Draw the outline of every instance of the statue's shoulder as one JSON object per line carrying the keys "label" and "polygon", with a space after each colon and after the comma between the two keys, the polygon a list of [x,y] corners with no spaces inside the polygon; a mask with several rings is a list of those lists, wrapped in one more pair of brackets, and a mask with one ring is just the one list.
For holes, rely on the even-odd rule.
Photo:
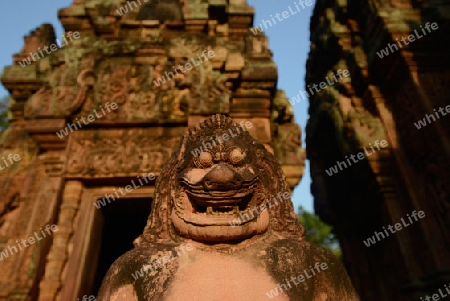
{"label": "statue's shoulder", "polygon": [[[173,244],[149,244],[132,249],[120,257],[113,263],[105,277],[98,296],[98,300],[113,300],[113,296],[120,293],[128,296],[126,300],[139,300],[151,298],[151,300],[157,300],[162,297],[164,283],[169,280],[178,268],[178,259],[179,249],[177,245]],[[144,292],[134,288],[142,287],[143,286],[150,288]]]}
{"label": "statue's shoulder", "polygon": [[276,261],[291,262],[294,260],[295,262],[303,264],[318,261],[323,261],[330,262],[339,261],[330,251],[322,247],[304,240],[295,238],[285,238],[274,241],[267,245],[265,253],[268,258]]}
{"label": "statue's shoulder", "polygon": [[325,296],[334,297],[330,300],[337,300],[358,301],[359,299],[342,264],[339,259],[328,250],[313,243],[298,239],[290,238],[273,241],[265,250],[265,261],[268,269],[280,283],[287,287],[286,292],[291,298],[297,298],[300,296],[313,299],[319,296]]}

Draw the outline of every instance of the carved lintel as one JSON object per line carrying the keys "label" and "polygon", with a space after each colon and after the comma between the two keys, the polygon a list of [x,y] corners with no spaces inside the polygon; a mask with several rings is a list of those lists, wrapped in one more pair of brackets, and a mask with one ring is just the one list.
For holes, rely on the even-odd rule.
{"label": "carved lintel", "polygon": [[[70,143],[70,152],[66,164],[66,177],[71,178],[77,177],[90,178],[112,177],[125,176],[136,176],[143,173],[158,172],[170,156],[174,148],[179,144],[180,137],[162,137],[159,132],[152,129],[130,129],[128,130],[103,130],[99,132],[91,131],[83,133],[79,132],[74,133],[73,139]],[[173,129],[173,133],[183,131],[184,128]]]}

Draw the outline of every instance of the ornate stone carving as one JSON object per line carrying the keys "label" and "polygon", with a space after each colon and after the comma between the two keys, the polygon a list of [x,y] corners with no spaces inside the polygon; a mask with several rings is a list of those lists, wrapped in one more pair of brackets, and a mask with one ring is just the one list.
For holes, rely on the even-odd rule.
{"label": "ornate stone carving", "polygon": [[[0,248],[10,246],[17,246],[17,242],[30,236],[32,233],[51,221],[50,214],[48,214],[49,207],[52,207],[55,194],[54,183],[43,173],[39,173],[36,167],[25,173],[8,177],[0,176],[0,190],[4,197],[0,198]],[[46,253],[51,242],[48,240],[44,240],[40,243],[31,245],[23,250],[17,250],[21,253],[15,254],[0,261],[0,268],[4,272],[3,277],[0,277],[0,287],[1,295],[0,299],[5,296],[15,296],[21,298],[26,298],[33,286],[37,285],[36,269],[45,259]],[[18,269],[19,273],[15,274]]]}
{"label": "ornate stone carving", "polygon": [[277,90],[273,103],[273,108],[271,114],[271,119],[274,124],[284,123],[288,122],[292,122],[294,118],[294,110],[287,97],[286,98],[286,93],[282,90]]}
{"label": "ornate stone carving", "polygon": [[11,197],[6,199],[6,202],[1,202],[0,205],[0,242],[5,241],[5,238],[10,237],[14,223],[18,218],[18,214],[20,211],[20,207],[21,203],[20,194],[16,193]]}
{"label": "ornate stone carving", "polygon": [[286,96],[284,91],[278,90],[274,99],[273,107],[271,113],[271,125],[275,138],[272,144],[274,150],[274,154],[282,165],[286,164],[290,164],[294,165],[303,163],[305,159],[305,150],[301,148],[301,137],[302,133],[300,128],[297,124],[293,123],[294,119],[294,111],[292,106]]}
{"label": "ornate stone carving", "polygon": [[346,115],[345,126],[347,130],[347,137],[345,137],[354,143],[356,143],[356,148],[368,147],[369,143],[372,143],[377,140],[382,140],[387,139],[384,128],[379,118],[372,115],[368,112],[364,110],[358,109],[354,109]]}
{"label": "ornate stone carving", "polygon": [[[76,56],[76,49],[67,47],[69,48],[60,49],[57,53],[60,55],[65,55],[66,60],[66,64],[55,68],[52,73],[49,74],[43,86],[34,94],[30,98],[27,102],[25,108],[25,117],[29,118],[44,117],[66,116],[70,114],[72,110],[76,109],[79,105],[80,100],[76,99],[81,89],[77,84],[77,78],[80,71],[79,68],[79,63],[73,61],[73,57]],[[83,89],[80,93],[86,93]]]}
{"label": "ornate stone carving", "polygon": [[[66,262],[74,262],[72,237],[85,236],[86,241],[95,235],[82,233],[75,225],[79,216],[79,197],[85,180],[91,186],[104,185],[104,181],[112,181],[154,172],[159,178],[159,171],[178,145],[187,125],[195,125],[211,114],[221,113],[254,123],[251,135],[259,138],[269,150],[275,139],[269,120],[277,81],[277,73],[265,35],[254,36],[248,29],[253,18],[254,10],[243,1],[208,0],[133,1],[140,7],[127,0],[75,0],[70,7],[59,10],[58,16],[66,31],[78,31],[81,38],[23,68],[18,63],[47,43],[54,43],[53,29],[45,25],[28,37],[21,52],[14,56],[14,64],[6,68],[1,80],[11,95],[12,125],[0,139],[0,157],[11,153],[20,155],[21,163],[7,170],[0,170],[0,191],[5,192],[1,204],[4,241],[27,237],[25,231],[37,229],[44,223],[57,222],[61,230],[53,238],[33,247],[0,267],[5,276],[0,278],[0,299],[26,299],[30,297],[44,301],[80,298],[71,294],[93,286],[92,279],[81,279],[87,284],[81,286],[71,275],[78,273],[76,264],[67,266]],[[286,154],[295,154],[297,130],[284,117],[276,119],[287,126],[276,140],[290,132]],[[302,164],[283,165],[291,190],[301,177]],[[268,229],[297,231],[295,216],[288,219],[274,219]],[[186,72],[175,72],[174,67],[191,63],[191,69]],[[55,133],[65,133],[67,123],[77,125],[77,129],[61,136]],[[117,102],[117,109],[106,112],[106,103]],[[263,160],[258,163],[272,173],[277,171]],[[95,119],[87,124],[83,119],[94,113]],[[162,234],[169,227],[169,223],[160,223]],[[278,209],[292,216],[292,208],[283,208]],[[15,193],[20,195],[20,205],[16,207]],[[129,11],[120,16],[120,9],[126,6]],[[164,202],[157,210],[165,214]],[[105,258],[99,257],[99,267]],[[161,183],[159,194],[165,189]],[[87,246],[93,242],[81,241]],[[274,129],[279,121],[273,121]],[[204,52],[209,58],[201,57]]]}
{"label": "ornate stone carving", "polygon": [[[218,49],[220,54],[225,48],[220,44],[216,47],[205,47],[201,40],[195,37],[188,38],[178,38],[173,40],[168,52],[175,60],[174,66],[183,65],[186,63],[193,65],[193,69],[179,76],[180,79],[176,81],[176,86],[185,87],[190,87],[190,93],[186,95],[186,101],[188,101],[190,114],[211,114],[215,112],[228,113],[229,107],[230,91],[226,84],[229,76],[213,69],[213,58],[205,59],[201,57],[202,53],[213,51],[216,57],[214,49]],[[224,60],[228,57],[226,55],[219,59]],[[215,45],[220,41],[214,41]]]}
{"label": "ornate stone carving", "polygon": [[278,126],[278,134],[276,138],[273,143],[275,155],[281,164],[298,165],[298,164],[303,165],[305,160],[306,156],[305,150],[301,148],[301,137],[302,133],[300,128],[297,124],[293,123],[289,123],[282,125]]}
{"label": "ornate stone carving", "polygon": [[[222,115],[214,115],[186,133],[179,148],[166,164],[156,185],[155,204],[143,234],[135,242],[135,249],[119,258],[111,267],[104,280],[98,296],[99,301],[114,300],[179,300],[185,298],[192,300],[261,300],[266,297],[266,292],[289,279],[300,276],[306,267],[318,262],[323,263],[330,268],[284,292],[290,300],[317,300],[327,298],[335,300],[359,300],[342,266],[334,256],[320,248],[303,241],[304,230],[297,220],[290,199],[289,189],[279,164],[275,158],[239,124]],[[160,269],[149,269],[158,254],[175,251],[182,244],[190,244],[194,247],[189,254],[173,258]],[[145,267],[149,271],[136,279],[131,273],[141,271]],[[216,275],[210,278],[203,275]]]}
{"label": "ornate stone carving", "polygon": [[[448,167],[450,149],[449,138],[450,118],[438,115],[438,108],[448,105],[449,83],[449,53],[440,55],[441,41],[449,35],[449,28],[440,25],[448,23],[448,16],[436,16],[433,20],[425,18],[428,2],[407,1],[400,4],[381,0],[374,6],[367,2],[332,2],[326,4],[317,2],[311,22],[311,49],[307,64],[306,87],[319,83],[329,71],[347,68],[352,76],[331,88],[335,93],[318,93],[311,96],[307,131],[312,183],[316,213],[333,226],[340,240],[345,260],[349,267],[362,267],[348,269],[354,284],[364,300],[390,300],[407,301],[435,293],[448,282],[450,273],[449,244],[450,173]],[[366,239],[376,229],[408,215],[413,210],[424,211],[430,219],[393,236],[390,243],[377,243],[377,252],[362,252],[356,241]],[[367,164],[359,163],[331,177],[324,171],[350,153],[356,154],[359,149],[377,140],[387,140],[388,148],[367,159]],[[419,28],[432,22],[439,26],[439,32],[406,47],[391,48],[398,41],[419,32]],[[376,284],[363,274],[364,267],[376,267],[369,272],[380,281]],[[436,11],[442,11],[445,5],[434,1],[431,6]],[[429,122],[419,129],[415,126],[419,120]],[[329,14],[329,8],[335,6],[334,13]],[[390,53],[382,53],[390,48]],[[428,259],[425,265],[422,258]],[[329,106],[327,113],[323,108]]]}
{"label": "ornate stone carving", "polygon": [[86,177],[115,176],[135,175],[152,172],[159,171],[164,163],[168,160],[174,148],[179,142],[179,137],[168,138],[160,135],[156,136],[154,130],[150,129],[142,129],[138,130],[103,130],[97,134],[95,133],[75,133],[71,146],[71,151],[66,166],[66,171],[69,177],[81,176]]}
{"label": "ornate stone carving", "polygon": [[179,0],[167,0],[163,1],[157,0],[151,0],[150,2],[145,4],[140,8],[137,20],[157,20],[161,21],[172,20],[182,20],[182,14]]}
{"label": "ornate stone carving", "polygon": [[[144,121],[150,122],[161,121],[182,121],[186,120],[188,109],[190,114],[209,114],[215,112],[228,113],[230,91],[227,84],[228,76],[213,69],[213,64],[226,60],[227,56],[215,60],[199,58],[202,53],[213,51],[212,47],[204,48],[202,40],[194,37],[173,39],[165,45],[168,56],[155,57],[152,64],[137,64],[127,58],[100,58],[96,56],[96,60],[100,60],[94,68],[94,63],[86,63],[81,65],[77,80],[78,85],[77,96],[72,95],[72,101],[67,112],[76,110],[82,104],[82,111],[77,114],[77,118],[85,117],[107,102],[116,102],[119,107],[116,111],[107,114],[103,120],[119,120],[135,122]],[[48,86],[41,89],[29,102],[29,106],[38,108],[42,111],[50,110],[51,103],[44,104],[36,99],[43,99],[53,94],[54,87]],[[185,72],[174,72],[174,67],[183,66],[187,63],[191,63],[192,69]],[[89,89],[94,84],[94,90]],[[29,118],[34,116],[28,113]]]}
{"label": "ornate stone carving", "polygon": [[54,300],[55,297],[60,289],[62,279],[61,275],[67,260],[66,261],[69,251],[69,242],[73,234],[76,216],[79,212],[79,206],[83,189],[82,183],[78,181],[68,181],[65,186],[62,201],[61,208],[59,212],[58,225],[59,231],[53,234],[54,243],[53,243],[48,256],[51,259],[46,268],[44,277],[40,284],[41,293],[39,297],[40,301]]}
{"label": "ornate stone carving", "polygon": [[32,166],[37,148],[36,144],[32,138],[28,136],[28,135],[22,126],[16,125],[12,125],[1,134],[0,141],[0,157],[8,158],[9,155],[18,155],[19,161],[12,164],[8,159],[10,165],[6,167],[2,158],[0,168],[0,176],[8,176],[6,175],[14,176],[26,171]]}
{"label": "ornate stone carving", "polygon": [[24,37],[24,45],[22,49],[19,54],[27,56],[32,52],[36,52],[39,48],[43,49],[44,46],[48,46],[55,43],[56,37],[54,29],[51,24],[44,24],[39,27],[32,31],[31,31],[29,35]]}

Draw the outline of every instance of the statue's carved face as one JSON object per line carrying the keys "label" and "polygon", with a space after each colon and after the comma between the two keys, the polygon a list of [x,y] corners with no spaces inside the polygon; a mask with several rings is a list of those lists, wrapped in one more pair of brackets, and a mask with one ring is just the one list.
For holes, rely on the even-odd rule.
{"label": "statue's carved face", "polygon": [[[255,214],[250,212],[263,201],[264,195],[260,176],[261,168],[257,163],[258,157],[256,147],[243,138],[246,129],[241,125],[233,124],[228,128],[214,130],[214,136],[205,137],[194,142],[187,143],[185,151],[185,161],[177,176],[177,181],[172,198],[175,205],[172,212],[172,221],[177,231],[184,236],[201,241],[225,241],[240,240],[266,232],[269,222],[269,215],[266,209],[259,214]],[[220,138],[226,133],[230,139],[226,141]]]}

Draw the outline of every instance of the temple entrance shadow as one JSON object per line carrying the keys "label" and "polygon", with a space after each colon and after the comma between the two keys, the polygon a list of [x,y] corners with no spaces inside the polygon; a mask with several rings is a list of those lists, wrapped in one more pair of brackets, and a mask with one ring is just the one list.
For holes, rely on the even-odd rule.
{"label": "temple entrance shadow", "polygon": [[97,295],[99,289],[102,281],[107,271],[114,261],[123,254],[133,248],[133,242],[143,231],[151,210],[152,199],[147,198],[143,199],[119,199],[101,208],[102,214],[98,217],[103,220],[101,229],[98,230],[101,235],[101,244],[94,281],[92,288],[92,294]]}

